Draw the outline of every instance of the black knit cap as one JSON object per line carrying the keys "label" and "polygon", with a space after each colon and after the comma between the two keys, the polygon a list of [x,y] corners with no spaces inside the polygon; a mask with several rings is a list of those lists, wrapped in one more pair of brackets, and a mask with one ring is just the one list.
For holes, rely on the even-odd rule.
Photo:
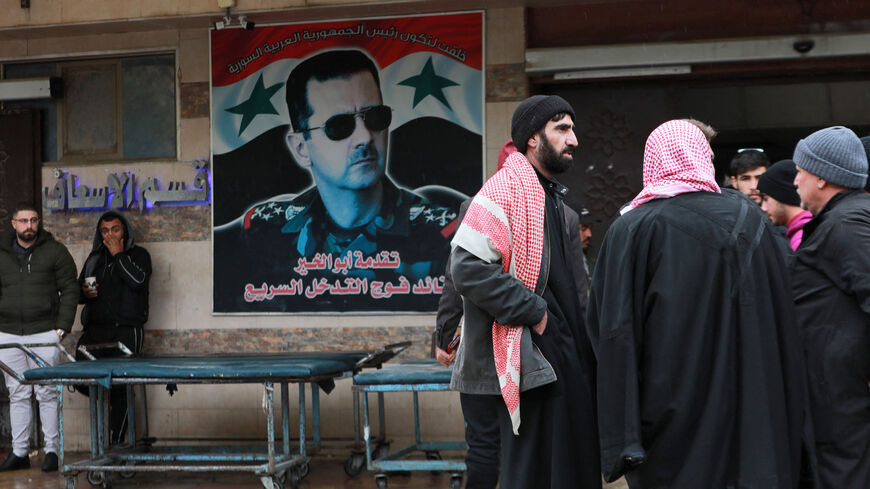
{"label": "black knit cap", "polygon": [[522,153],[526,152],[528,139],[545,126],[547,122],[555,115],[559,113],[568,113],[573,120],[575,116],[574,110],[566,100],[556,95],[534,95],[521,102],[513,114],[511,124],[511,137],[518,150]]}
{"label": "black knit cap", "polygon": [[798,206],[802,203],[793,182],[797,173],[795,162],[789,159],[785,159],[777,162],[768,168],[767,171],[760,176],[757,187],[759,191],[784,204]]}

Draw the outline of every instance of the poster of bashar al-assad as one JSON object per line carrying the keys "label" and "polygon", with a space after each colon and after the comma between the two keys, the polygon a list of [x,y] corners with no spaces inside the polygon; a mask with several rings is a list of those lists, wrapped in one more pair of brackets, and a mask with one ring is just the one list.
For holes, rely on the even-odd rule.
{"label": "poster of bashar al-assad", "polygon": [[477,191],[483,180],[483,13],[469,13],[337,21],[215,30],[211,32],[213,189],[214,313],[427,312],[436,311],[460,202]]}

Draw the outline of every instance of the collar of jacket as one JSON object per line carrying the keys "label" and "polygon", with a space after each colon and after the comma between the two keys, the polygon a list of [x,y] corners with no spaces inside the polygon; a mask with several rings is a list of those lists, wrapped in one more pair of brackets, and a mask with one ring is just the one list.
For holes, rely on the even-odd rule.
{"label": "collar of jacket", "polygon": [[813,217],[810,221],[806,223],[803,229],[804,231],[803,240],[806,240],[821,223],[825,221],[827,217],[835,207],[845,200],[846,200],[855,195],[859,195],[863,194],[863,190],[855,189],[849,189],[840,192],[833,196],[823,207],[821,211],[818,215]]}
{"label": "collar of jacket", "polygon": [[[384,176],[383,180],[384,197],[380,212],[371,222],[364,226],[366,232],[372,235],[380,233],[404,236],[410,236],[410,207],[411,203],[400,189],[388,178]],[[309,221],[316,223],[323,228],[327,227],[331,221],[317,189],[313,187],[304,193],[299,200],[304,201],[304,208],[282,227],[281,233],[299,233]]]}

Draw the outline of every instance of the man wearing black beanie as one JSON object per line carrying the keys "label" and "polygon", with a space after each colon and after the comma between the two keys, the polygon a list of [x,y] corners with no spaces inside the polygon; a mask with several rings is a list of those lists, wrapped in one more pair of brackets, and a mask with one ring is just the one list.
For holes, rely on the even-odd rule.
{"label": "man wearing black beanie", "polygon": [[463,394],[496,395],[502,452],[500,472],[501,489],[601,489],[601,481],[596,408],[595,359],[581,312],[567,230],[563,200],[568,190],[554,178],[571,167],[578,144],[574,131],[574,109],[559,96],[536,95],[520,103],[512,118],[511,137],[518,151],[508,156],[503,167],[487,182],[473,199],[452,243],[451,270],[455,288],[463,296],[465,321],[460,346],[455,359],[451,386]]}
{"label": "man wearing black beanie", "polygon": [[812,214],[800,207],[800,198],[793,183],[797,172],[794,162],[790,160],[780,160],[759,177],[758,188],[762,195],[761,209],[768,215],[774,226],[783,226],[787,228],[785,234],[792,250],[796,250],[802,239],[804,225],[812,219]]}

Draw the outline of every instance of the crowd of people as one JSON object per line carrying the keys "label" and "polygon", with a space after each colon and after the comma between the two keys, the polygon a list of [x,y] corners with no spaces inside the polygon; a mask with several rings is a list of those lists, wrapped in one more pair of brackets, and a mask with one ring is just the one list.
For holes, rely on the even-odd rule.
{"label": "crowd of people", "polygon": [[[77,344],[107,346],[92,352],[94,356],[113,356],[121,352],[110,344],[121,342],[132,353],[141,353],[143,344],[143,326],[148,317],[148,286],[151,274],[150,253],[135,243],[129,223],[121,213],[109,211],[101,215],[97,222],[92,249],[77,279],[75,263],[67,248],[42,227],[39,209],[31,204],[21,203],[12,208],[11,223],[14,232],[0,241],[0,345],[50,344],[59,342],[71,331],[78,303],[84,304],[81,315],[83,332]],[[32,422],[31,397],[35,394],[38,404],[44,444],[43,471],[56,471],[58,467],[58,414],[57,389],[53,386],[23,384],[4,371],[6,386],[9,392],[12,451],[0,466],[0,471],[30,468],[30,437]],[[126,390],[122,387],[113,387],[110,394],[109,413],[109,441],[113,445],[124,441],[127,416]],[[0,360],[18,373],[37,367],[37,362],[18,347],[0,348]],[[31,349],[50,366],[60,360],[60,350],[51,345]]]}
{"label": "crowd of people", "polygon": [[730,189],[716,183],[711,143],[717,132],[710,125],[691,119],[665,121],[649,135],[644,150],[642,191],[623,207],[605,235],[586,294],[588,268],[582,250],[589,234],[563,202],[568,190],[554,178],[571,168],[574,153],[581,149],[574,132],[574,109],[559,96],[536,95],[520,103],[511,120],[511,143],[503,149],[499,169],[464,206],[452,246],[436,329],[436,358],[453,369],[451,386],[459,392],[466,423],[468,488],[596,488],[624,476],[631,489],[688,488],[789,488],[862,489],[870,487],[870,195],[866,194],[869,140],[840,125],[821,129],[798,141],[791,159],[771,164],[762,148],[741,149],[730,164]]}
{"label": "crowd of people", "polygon": [[[689,118],[664,122],[649,135],[643,152],[643,190],[622,208],[605,236],[591,275],[586,258],[593,220],[586,209],[576,212],[564,203],[568,190],[555,177],[571,169],[578,144],[573,106],[559,96],[535,95],[520,103],[511,119],[511,138],[501,151],[498,170],[474,197],[462,203],[445,275],[435,337],[437,360],[453,368],[451,387],[458,391],[466,424],[468,488],[595,488],[624,476],[632,489],[687,488],[790,488],[865,489],[870,487],[870,195],[867,175],[869,142],[842,125],[820,129],[797,142],[791,159],[770,163],[762,148],[742,149],[730,163],[730,189],[716,183],[711,142],[717,132],[706,123]],[[98,218],[92,248],[79,274],[69,251],[41,226],[39,208],[23,203],[13,208],[11,236],[0,241],[0,344],[55,343],[71,330],[77,305],[82,302],[80,345],[102,345],[120,341],[135,354],[141,352],[151,270],[150,254],[135,241],[125,216],[111,210]],[[0,471],[30,467],[31,395],[37,396],[45,446],[42,471],[58,470],[57,389],[23,384],[7,373],[13,446]],[[123,388],[110,393],[110,443],[123,443],[127,401]],[[19,372],[37,366],[18,348],[0,348],[0,360]],[[34,351],[51,365],[59,361],[58,349],[46,347]]]}

